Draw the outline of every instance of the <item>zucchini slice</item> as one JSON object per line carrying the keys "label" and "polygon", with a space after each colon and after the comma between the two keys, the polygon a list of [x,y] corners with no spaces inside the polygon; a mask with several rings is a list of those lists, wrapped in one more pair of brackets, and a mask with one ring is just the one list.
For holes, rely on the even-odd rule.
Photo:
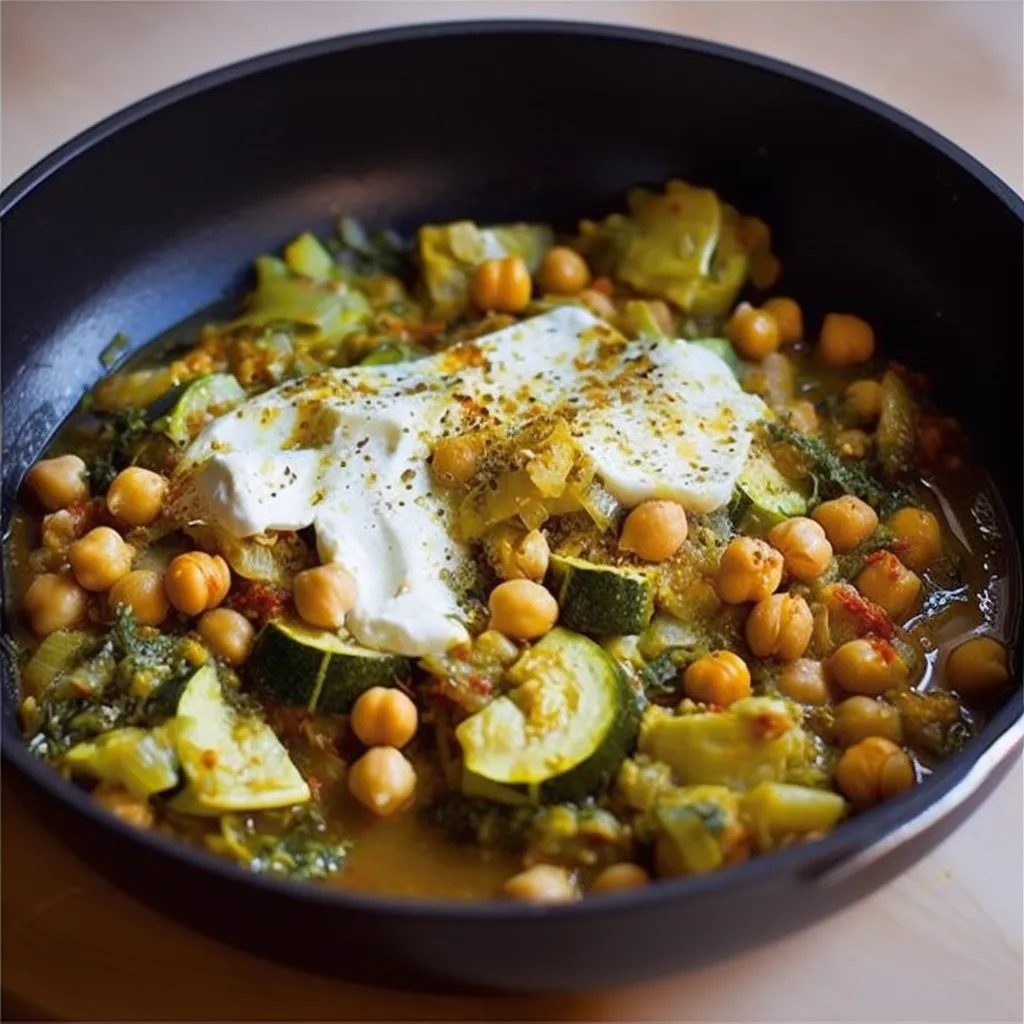
{"label": "zucchini slice", "polygon": [[335,634],[290,621],[277,620],[267,623],[257,638],[249,663],[250,673],[255,688],[262,695],[288,705],[302,705],[317,713],[347,713],[360,694],[375,686],[393,686],[411,676],[411,662],[405,657],[371,650],[343,642]]}
{"label": "zucchini slice", "polygon": [[226,703],[215,668],[206,664],[193,675],[181,696],[174,724],[177,752],[186,780],[185,789],[171,801],[170,807],[185,813],[215,815],[235,811],[249,811],[289,806],[308,802],[311,797],[309,787],[291,760],[287,751],[269,725],[257,719],[239,715]]}
{"label": "zucchini slice", "polygon": [[641,633],[647,626],[653,615],[654,586],[650,577],[645,571],[599,565],[578,558],[552,555],[546,583],[558,602],[560,611],[559,622],[567,629],[593,636],[631,635]]}
{"label": "zucchini slice", "polygon": [[161,727],[151,730],[134,727],[123,727],[104,734],[93,740],[79,743],[66,752],[62,760],[67,768],[110,783],[121,785],[137,797],[145,798],[174,788],[179,782],[178,757],[175,746],[173,727]]}
{"label": "zucchini slice", "polygon": [[761,448],[753,447],[737,482],[737,489],[730,507],[730,514],[734,523],[741,532],[748,533],[766,532],[785,519],[806,514],[809,499],[799,485],[782,474],[769,454]]}
{"label": "zucchini slice", "polygon": [[467,774],[504,787],[522,786],[536,800],[544,803],[580,800],[600,790],[614,777],[633,744],[639,724],[639,697],[618,665],[593,640],[557,627],[523,655],[507,673],[515,688],[461,723],[456,730]]}
{"label": "zucchini slice", "polygon": [[231,373],[217,373],[202,377],[188,385],[177,400],[167,419],[167,424],[164,431],[167,437],[177,445],[184,446],[204,427],[209,420],[230,410],[245,400],[246,392]]}

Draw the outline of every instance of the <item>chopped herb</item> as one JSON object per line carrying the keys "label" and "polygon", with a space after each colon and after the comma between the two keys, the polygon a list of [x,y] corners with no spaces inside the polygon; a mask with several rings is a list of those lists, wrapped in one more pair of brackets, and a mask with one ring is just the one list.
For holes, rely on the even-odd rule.
{"label": "chopped herb", "polygon": [[346,217],[339,221],[335,257],[338,264],[359,275],[392,275],[403,279],[409,277],[411,248],[396,233],[389,231],[380,231],[369,234],[357,220]]}

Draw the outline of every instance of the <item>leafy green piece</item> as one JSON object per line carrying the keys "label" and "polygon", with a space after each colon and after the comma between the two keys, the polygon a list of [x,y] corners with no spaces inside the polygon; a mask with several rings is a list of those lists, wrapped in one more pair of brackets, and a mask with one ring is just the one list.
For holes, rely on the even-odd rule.
{"label": "leafy green piece", "polygon": [[333,837],[320,809],[311,804],[300,808],[242,816],[227,813],[220,820],[220,835],[207,836],[207,844],[215,851],[233,856],[255,873],[309,880],[322,879],[338,872],[343,866],[350,846],[349,842]]}
{"label": "leafy green piece", "polygon": [[110,343],[104,348],[100,354],[99,359],[102,365],[108,369],[117,363],[127,348],[130,343],[129,337],[122,332],[118,332],[114,336]]}
{"label": "leafy green piece", "polygon": [[630,829],[610,811],[592,804],[577,805],[569,803],[544,808],[532,819],[527,845],[526,861],[540,861],[574,867],[583,867],[622,861],[631,859],[633,841]]}
{"label": "leafy green piece", "polygon": [[884,374],[881,382],[882,406],[876,432],[879,465],[889,479],[912,472],[914,468],[914,457],[916,445],[916,406],[904,383],[894,371],[890,370]]}
{"label": "leafy green piece", "polygon": [[874,470],[873,464],[867,461],[856,462],[844,459],[838,453],[823,437],[804,434],[782,423],[774,422],[767,425],[768,436],[774,443],[788,445],[807,461],[815,487],[815,502],[824,501],[846,494],[855,495],[871,505],[883,518],[899,507],[915,503],[912,495],[904,485],[884,482]]}
{"label": "leafy green piece", "polygon": [[388,275],[406,279],[410,276],[411,256],[411,246],[393,231],[379,231],[369,234],[360,222],[352,218],[344,217],[339,222],[337,248],[335,258],[338,264],[361,276]]}
{"label": "leafy green piece", "polygon": [[141,441],[150,434],[150,425],[144,411],[136,409],[130,409],[109,414],[98,414],[101,422],[97,446],[99,454],[92,458],[88,470],[90,484],[94,492],[105,493],[116,475],[131,464]]}
{"label": "leafy green piece", "polygon": [[510,849],[521,849],[527,844],[531,827],[538,812],[533,806],[512,807],[477,798],[452,794],[424,808],[422,812],[426,820],[447,833],[448,837],[458,843]]}
{"label": "leafy green piece", "polygon": [[911,690],[892,693],[888,698],[899,710],[905,743],[919,753],[942,761],[960,751],[971,737],[973,730],[970,720],[958,700],[951,694],[933,691],[923,693]]}

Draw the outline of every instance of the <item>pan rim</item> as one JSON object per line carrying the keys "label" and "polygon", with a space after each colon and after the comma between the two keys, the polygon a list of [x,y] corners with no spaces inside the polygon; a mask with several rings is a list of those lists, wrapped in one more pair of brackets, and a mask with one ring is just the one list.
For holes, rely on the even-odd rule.
{"label": "pan rim", "polygon": [[[918,816],[957,788],[977,760],[1014,726],[1024,712],[1024,696],[1019,687],[965,750],[939,768],[924,784],[849,823],[823,840],[754,859],[719,874],[661,881],[658,885],[555,907],[542,907],[497,900],[475,902],[371,895],[327,885],[303,885],[291,880],[253,874],[225,859],[164,836],[138,831],[103,811],[88,796],[31,755],[19,739],[7,736],[0,752],[18,771],[59,801],[130,842],[140,843],[159,856],[172,858],[229,883],[258,887],[273,895],[305,903],[396,917],[434,917],[448,922],[525,921],[550,917],[561,919],[640,911],[704,896],[724,888],[735,890],[787,875],[811,882],[816,871],[836,864]],[[264,53],[191,78],[141,99],[80,133],[32,166],[0,193],[0,218],[4,217],[61,168],[114,134],[183,100],[260,73],[308,60],[357,49],[441,38],[506,35],[566,36],[663,46],[754,68],[821,91],[914,137],[954,163],[1001,202],[1009,214],[1024,224],[1024,197],[965,150],[919,120],[854,87],[781,60],[720,43],[648,29],[595,22],[533,19],[420,23],[327,38]],[[1019,541],[1012,539],[1019,564]]]}

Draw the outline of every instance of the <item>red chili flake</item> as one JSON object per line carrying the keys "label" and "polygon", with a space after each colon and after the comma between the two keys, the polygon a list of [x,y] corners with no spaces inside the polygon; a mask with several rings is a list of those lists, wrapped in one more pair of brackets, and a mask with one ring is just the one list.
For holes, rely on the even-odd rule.
{"label": "red chili flake", "polygon": [[784,734],[791,724],[787,717],[780,715],[766,712],[756,716],[753,721],[753,730],[756,737],[763,740],[770,741]]}
{"label": "red chili flake", "polygon": [[865,558],[865,565],[872,564],[880,561],[886,557],[887,552],[881,549],[869,553]]}
{"label": "red chili flake", "polygon": [[863,633],[888,638],[894,635],[895,627],[889,615],[880,607],[862,596],[854,587],[847,584],[835,585],[833,592],[836,599],[857,621]]}
{"label": "red chili flake", "polygon": [[869,637],[868,641],[883,660],[888,664],[892,663],[898,656],[896,651],[892,645],[886,640],[879,637]]}
{"label": "red chili flake", "polygon": [[203,751],[200,757],[201,764],[207,769],[211,770],[215,768],[218,762],[217,752],[211,748]]}
{"label": "red chili flake", "polygon": [[481,675],[473,674],[468,677],[467,682],[468,687],[475,692],[482,695],[490,695],[494,688],[491,680]]}
{"label": "red chili flake", "polygon": [[614,289],[614,285],[611,279],[607,277],[598,277],[592,281],[590,288],[594,291],[601,293],[610,297]]}
{"label": "red chili flake", "polygon": [[323,785],[319,778],[311,775],[306,780],[311,793],[312,799],[317,802],[321,801],[323,790]]}
{"label": "red chili flake", "polygon": [[893,552],[900,553],[907,551],[910,548],[911,544],[910,540],[905,538],[899,538],[890,543],[890,548]]}
{"label": "red chili flake", "polygon": [[225,603],[230,607],[262,625],[269,620],[281,616],[291,597],[287,590],[248,580],[240,580]]}

